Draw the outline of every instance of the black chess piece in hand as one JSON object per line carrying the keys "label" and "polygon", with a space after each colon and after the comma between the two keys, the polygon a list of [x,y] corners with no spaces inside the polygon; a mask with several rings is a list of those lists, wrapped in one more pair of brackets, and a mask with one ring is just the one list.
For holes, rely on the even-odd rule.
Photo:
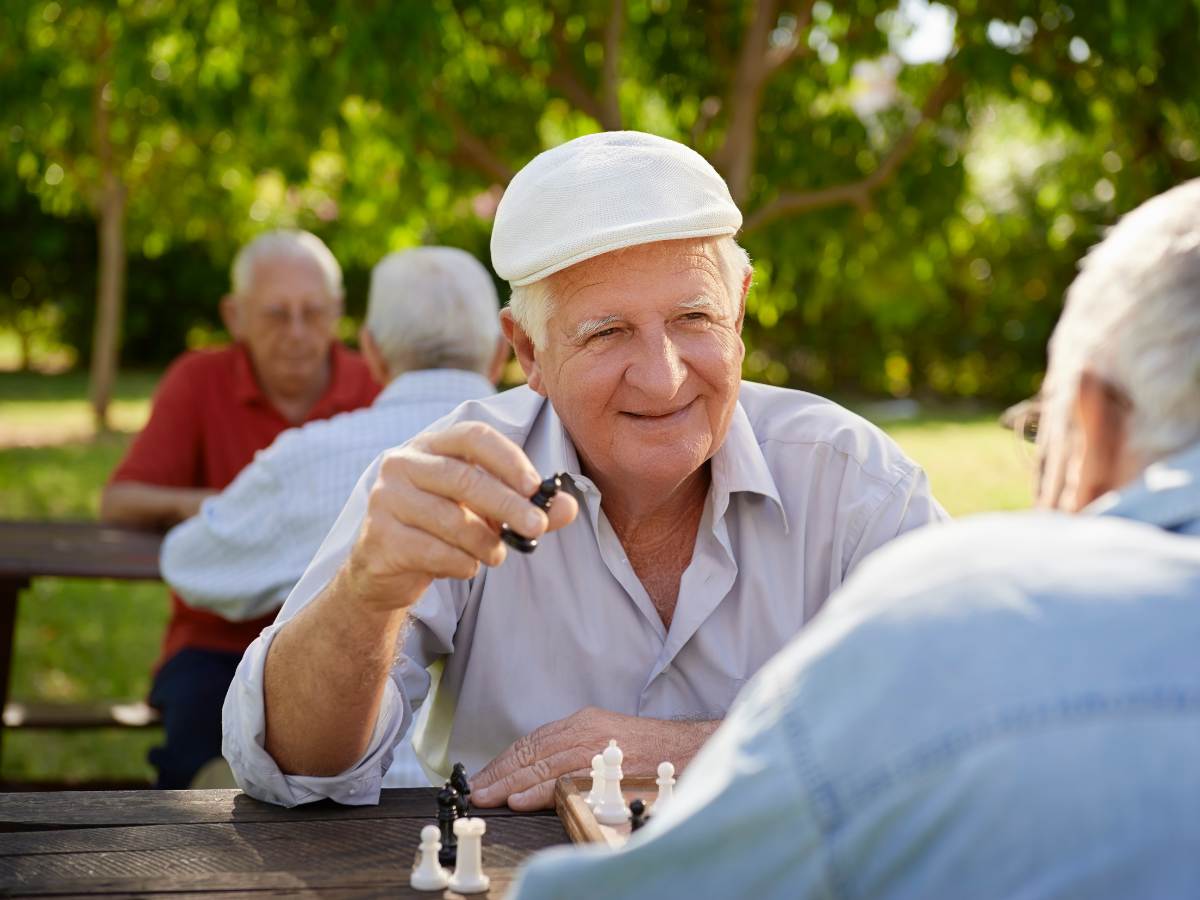
{"label": "black chess piece in hand", "polygon": [[443,788],[437,795],[437,821],[440,833],[441,848],[438,854],[439,864],[444,867],[455,867],[457,860],[457,839],[453,829],[454,822],[458,817],[459,795],[450,782],[446,782]]}
{"label": "black chess piece in hand", "polygon": [[[562,487],[564,475],[553,475],[543,481],[536,492],[530,499],[533,504],[548,512],[554,497]],[[505,522],[501,527],[501,538],[509,545],[522,553],[531,553],[538,545],[537,540],[524,537],[511,530]]]}

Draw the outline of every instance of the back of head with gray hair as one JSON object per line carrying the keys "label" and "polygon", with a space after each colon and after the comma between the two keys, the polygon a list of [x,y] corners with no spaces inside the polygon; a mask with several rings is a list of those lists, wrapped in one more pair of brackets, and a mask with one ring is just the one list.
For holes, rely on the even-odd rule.
{"label": "back of head with gray hair", "polygon": [[[533,283],[512,287],[509,306],[514,319],[531,339],[535,347],[544,347],[548,336],[548,325],[552,303],[551,282],[555,276],[551,275]],[[717,252],[717,260],[730,303],[738,303],[744,277],[752,268],[748,254],[731,235],[714,239]]]}
{"label": "back of head with gray hair", "polygon": [[1042,422],[1061,430],[1069,420],[1082,373],[1087,370],[1127,394],[1133,407],[1127,429],[1128,448],[1146,465],[1200,440],[1200,182],[1198,178],[1157,196],[1125,216],[1083,260],[1080,273],[1068,291],[1065,308],[1050,343],[1050,362],[1045,391],[1048,403]]}
{"label": "back of head with gray hair", "polygon": [[322,274],[325,288],[331,297],[340,301],[343,295],[343,279],[341,267],[328,247],[316,236],[306,231],[287,229],[281,229],[262,234],[241,249],[235,257],[231,271],[232,292],[235,297],[244,296],[250,289],[256,263],[265,259],[306,259],[316,264]]}
{"label": "back of head with gray hair", "polygon": [[487,375],[500,337],[497,294],[493,280],[486,269],[472,255],[460,249],[445,247],[423,247],[389,254],[372,271],[365,325],[392,372],[440,368],[464,369]]}

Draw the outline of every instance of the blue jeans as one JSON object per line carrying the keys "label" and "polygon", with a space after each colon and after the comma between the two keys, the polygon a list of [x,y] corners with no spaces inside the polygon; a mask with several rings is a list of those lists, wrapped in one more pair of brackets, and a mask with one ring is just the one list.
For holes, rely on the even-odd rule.
{"label": "blue jeans", "polygon": [[224,699],[242,654],[187,648],[174,655],[156,674],[150,696],[150,704],[161,711],[166,740],[165,745],[151,749],[147,757],[158,773],[155,786],[160,789],[187,789],[201,767],[211,760],[220,756],[222,731],[221,718]]}

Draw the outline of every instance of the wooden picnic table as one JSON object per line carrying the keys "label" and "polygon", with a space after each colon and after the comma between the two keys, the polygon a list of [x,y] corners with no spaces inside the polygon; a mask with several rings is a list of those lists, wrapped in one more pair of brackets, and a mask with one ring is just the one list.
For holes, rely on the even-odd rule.
{"label": "wooden picnic table", "polygon": [[[20,592],[36,577],[102,578],[128,580],[160,580],[158,558],[162,537],[159,533],[87,522],[0,520],[0,708],[5,710],[10,721],[14,712],[8,705],[15,625]],[[77,718],[69,713],[63,722]],[[0,719],[0,738],[5,723]]]}
{"label": "wooden picnic table", "polygon": [[[235,790],[185,791],[119,791],[0,794],[0,895],[19,897],[87,894],[233,896],[412,897],[442,896],[412,891],[407,885],[423,826],[436,821],[435,788],[385,790],[379,806],[346,807],[325,801],[289,810],[258,802]],[[569,842],[559,818],[552,812],[521,814],[505,809],[473,811],[488,822],[483,842],[484,869],[491,878],[491,891],[485,896],[502,897],[511,883],[517,867],[533,850]]]}

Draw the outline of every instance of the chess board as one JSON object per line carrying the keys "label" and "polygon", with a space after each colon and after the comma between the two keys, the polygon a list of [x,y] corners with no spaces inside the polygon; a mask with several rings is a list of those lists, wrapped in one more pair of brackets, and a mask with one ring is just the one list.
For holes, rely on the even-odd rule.
{"label": "chess board", "polygon": [[[596,843],[616,848],[623,846],[628,839],[631,829],[628,823],[617,826],[604,825],[599,823],[585,799],[591,788],[591,779],[587,777],[575,778],[568,775],[558,779],[555,792],[555,805],[557,814],[571,840],[575,843]],[[636,799],[642,799],[649,809],[657,794],[656,778],[651,777],[627,777],[622,780],[622,793],[627,804]]]}

